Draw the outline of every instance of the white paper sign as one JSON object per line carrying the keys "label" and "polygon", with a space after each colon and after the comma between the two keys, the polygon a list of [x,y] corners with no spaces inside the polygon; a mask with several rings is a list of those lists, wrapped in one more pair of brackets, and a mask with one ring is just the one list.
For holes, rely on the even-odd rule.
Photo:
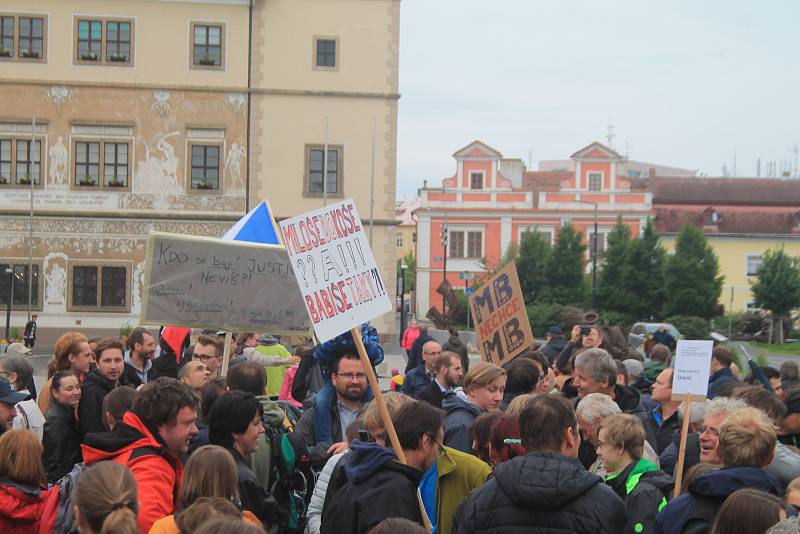
{"label": "white paper sign", "polygon": [[713,340],[678,340],[674,368],[672,398],[681,397],[690,394],[694,397],[705,397],[707,393],[713,345]]}
{"label": "white paper sign", "polygon": [[375,261],[353,200],[346,200],[285,220],[280,223],[286,249],[291,259],[293,269],[316,333],[322,343],[354,327],[392,310],[392,303]]}

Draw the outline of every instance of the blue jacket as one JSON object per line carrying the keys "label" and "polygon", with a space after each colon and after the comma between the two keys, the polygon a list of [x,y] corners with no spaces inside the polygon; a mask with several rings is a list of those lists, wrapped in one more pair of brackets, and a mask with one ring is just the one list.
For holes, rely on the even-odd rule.
{"label": "blue jacket", "polygon": [[776,479],[761,469],[750,467],[733,467],[703,474],[690,484],[688,493],[674,499],[656,516],[656,532],[666,534],[680,534],[684,532],[709,531],[719,509],[727,497],[739,489],[748,488],[764,491],[780,497],[784,491]]}
{"label": "blue jacket", "polygon": [[423,362],[407,373],[405,376],[401,392],[415,398],[426,387],[431,384],[433,380],[426,370],[424,362]]}
{"label": "blue jacket", "polygon": [[473,422],[481,412],[479,407],[462,399],[456,393],[450,393],[442,400],[442,406],[446,413],[444,443],[447,446],[469,454],[473,454],[472,441],[470,430]]}
{"label": "blue jacket", "polygon": [[730,367],[723,367],[711,375],[709,381],[708,394],[708,398],[712,399],[716,397],[718,388],[727,383],[732,382],[740,382],[733,374]]}

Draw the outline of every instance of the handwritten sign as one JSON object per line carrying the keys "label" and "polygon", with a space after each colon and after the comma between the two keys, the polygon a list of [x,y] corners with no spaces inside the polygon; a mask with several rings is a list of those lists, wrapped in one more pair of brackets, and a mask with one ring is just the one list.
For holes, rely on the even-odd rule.
{"label": "handwritten sign", "polygon": [[392,305],[387,289],[376,264],[353,200],[346,200],[282,221],[280,225],[285,245],[317,337],[323,342],[365,322],[392,310]]}
{"label": "handwritten sign", "polygon": [[672,398],[676,400],[685,398],[688,393],[693,397],[704,398],[707,393],[713,345],[713,340],[678,340],[677,345],[674,367]]}
{"label": "handwritten sign", "polygon": [[310,335],[311,328],[287,253],[283,247],[166,233],[152,233],[149,239],[140,323],[232,330],[242,330],[289,335]]}
{"label": "handwritten sign", "polygon": [[484,361],[489,361],[498,365],[506,363],[531,347],[534,341],[514,261],[498,272],[469,296],[470,312],[476,329],[479,347]]}

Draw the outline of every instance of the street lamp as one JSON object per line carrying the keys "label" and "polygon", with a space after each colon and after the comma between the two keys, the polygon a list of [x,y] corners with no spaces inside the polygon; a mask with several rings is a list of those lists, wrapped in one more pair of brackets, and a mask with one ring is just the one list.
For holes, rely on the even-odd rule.
{"label": "street lamp", "polygon": [[578,203],[590,204],[594,206],[594,231],[592,239],[592,308],[593,310],[597,310],[596,287],[597,260],[598,250],[597,246],[598,230],[598,203],[582,200],[577,200]]}
{"label": "street lamp", "polygon": [[[442,226],[441,233],[441,242],[443,246],[444,251],[443,256],[443,285],[446,281],[447,273],[447,256],[448,236],[447,215],[445,212],[445,219]],[[442,315],[446,315],[446,292],[442,292]]]}
{"label": "street lamp", "polygon": [[408,267],[404,262],[400,267],[400,281],[399,279],[400,291],[401,312],[400,321],[400,331],[399,333],[400,341],[402,344],[402,338],[406,328],[407,319],[405,301],[404,294],[405,296],[405,272]]}
{"label": "street lamp", "polygon": [[10,283],[10,293],[8,297],[6,314],[5,337],[7,341],[9,339],[10,331],[10,324],[12,304],[14,298],[15,274],[12,266],[5,269],[5,274],[9,275]]}

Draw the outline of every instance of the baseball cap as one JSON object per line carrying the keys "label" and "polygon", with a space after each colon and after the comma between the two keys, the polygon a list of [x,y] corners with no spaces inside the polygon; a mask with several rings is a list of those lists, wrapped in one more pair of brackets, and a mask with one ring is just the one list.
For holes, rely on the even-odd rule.
{"label": "baseball cap", "polygon": [[624,365],[629,375],[637,377],[641,376],[644,370],[643,365],[640,361],[631,358],[623,361],[623,365]]}
{"label": "baseball cap", "polygon": [[28,400],[32,397],[29,394],[15,391],[14,390],[11,384],[6,378],[0,377],[0,402],[5,402],[3,403],[14,405],[22,401]]}
{"label": "baseball cap", "polygon": [[562,330],[560,327],[556,326],[551,326],[548,330],[548,334],[553,335],[560,335],[562,334]]}
{"label": "baseball cap", "polygon": [[7,346],[6,352],[7,354],[30,355],[34,352],[23,344],[18,342],[14,342]]}

